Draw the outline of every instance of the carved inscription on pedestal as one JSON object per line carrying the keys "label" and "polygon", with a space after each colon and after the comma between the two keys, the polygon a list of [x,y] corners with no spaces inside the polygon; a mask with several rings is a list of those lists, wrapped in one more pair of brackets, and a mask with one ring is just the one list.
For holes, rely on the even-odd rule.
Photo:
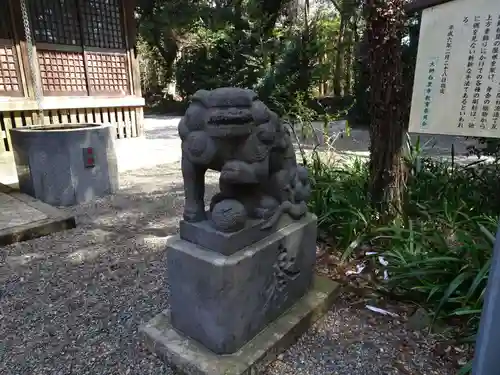
{"label": "carved inscription on pedestal", "polygon": [[277,258],[273,266],[273,273],[268,286],[265,291],[267,298],[266,307],[270,304],[279,301],[286,301],[288,297],[286,289],[290,281],[294,280],[300,276],[300,270],[296,264],[296,255],[292,254],[286,246],[282,242],[278,248],[278,253]]}

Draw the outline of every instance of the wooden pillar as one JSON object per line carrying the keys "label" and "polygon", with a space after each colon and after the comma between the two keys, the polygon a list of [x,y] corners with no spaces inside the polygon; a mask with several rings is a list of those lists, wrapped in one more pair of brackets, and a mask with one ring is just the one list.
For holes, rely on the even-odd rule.
{"label": "wooden pillar", "polygon": [[[34,77],[32,73],[32,66],[29,61],[28,47],[20,2],[17,0],[8,0],[12,18],[12,23],[17,51],[19,58],[19,65],[24,95],[27,99],[34,100],[36,99],[35,90],[35,83],[34,78],[37,80],[37,84],[41,86],[42,83],[39,70],[35,68]],[[30,116],[33,125],[40,124],[42,120],[38,111],[32,111]],[[34,38],[33,40],[33,57],[36,61],[37,55]],[[31,23],[30,26],[31,32],[33,38],[33,26]],[[43,93],[40,92],[41,96],[43,100]],[[35,66],[39,66],[38,65],[35,61]]]}
{"label": "wooden pillar", "polygon": [[8,0],[11,15],[14,37],[14,41],[18,55],[19,66],[23,88],[24,96],[33,99],[35,98],[34,85],[31,73],[31,68],[29,63],[27,46],[21,9],[19,0]]}
{"label": "wooden pillar", "polygon": [[141,89],[140,72],[136,46],[137,38],[137,22],[134,15],[136,2],[135,0],[123,0],[124,10],[124,22],[126,37],[126,43],[130,58],[132,69],[132,84],[133,88],[132,91],[135,96],[141,96]]}
{"label": "wooden pillar", "polygon": [[[137,22],[135,18],[135,14],[136,0],[123,0],[125,38],[128,57],[130,64],[129,64],[131,75],[131,91],[132,95],[140,97],[142,96],[141,87],[141,82],[139,62],[137,54],[136,41],[137,43]],[[144,121],[143,110],[142,108],[136,108],[135,113],[135,121],[137,128],[137,135],[141,137],[144,133],[143,125]]]}

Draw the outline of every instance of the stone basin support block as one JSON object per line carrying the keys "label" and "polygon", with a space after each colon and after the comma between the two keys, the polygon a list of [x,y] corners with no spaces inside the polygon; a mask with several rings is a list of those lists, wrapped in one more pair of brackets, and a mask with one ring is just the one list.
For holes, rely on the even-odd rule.
{"label": "stone basin support block", "polygon": [[108,124],[67,124],[24,127],[10,130],[14,156],[19,182],[20,191],[50,205],[57,206],[68,206],[89,202],[99,197],[116,193],[119,187],[117,162],[113,135],[115,128]]}

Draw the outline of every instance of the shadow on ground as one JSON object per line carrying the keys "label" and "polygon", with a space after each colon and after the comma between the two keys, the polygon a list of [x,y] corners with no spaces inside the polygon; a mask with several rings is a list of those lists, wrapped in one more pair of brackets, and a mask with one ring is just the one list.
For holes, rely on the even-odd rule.
{"label": "shadow on ground", "polygon": [[[183,202],[183,191],[177,166],[157,166],[155,175],[147,177],[141,170],[125,174],[123,189],[116,196],[100,199],[94,203],[70,208],[77,216],[78,225],[76,229],[34,240],[1,248],[0,281],[0,338],[0,374],[168,374],[172,372],[137,344],[137,326],[168,306],[166,284],[165,244],[168,237],[176,233]],[[215,188],[211,183],[208,194]]]}
{"label": "shadow on ground", "polygon": [[[0,250],[0,374],[17,375],[33,374],[42,375],[173,375],[172,370],[148,351],[139,343],[137,331],[139,325],[168,307],[168,286],[166,280],[166,240],[176,233],[183,203],[183,192],[178,163],[123,173],[122,188],[117,195],[100,199],[95,202],[66,209],[76,214],[78,222],[76,229],[5,247]],[[397,370],[393,363],[399,352],[400,336],[406,340],[412,337],[404,328],[378,321],[368,326],[355,309],[335,307],[294,346],[269,368],[266,375],[329,375],[408,374]],[[433,361],[428,351],[417,346],[407,363],[411,373],[452,374]],[[207,176],[207,196],[211,196],[216,188],[217,174],[210,172]]]}

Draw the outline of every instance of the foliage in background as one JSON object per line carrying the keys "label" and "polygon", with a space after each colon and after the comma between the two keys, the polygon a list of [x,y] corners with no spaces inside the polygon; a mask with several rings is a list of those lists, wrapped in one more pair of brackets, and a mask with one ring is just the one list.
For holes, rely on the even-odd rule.
{"label": "foliage in background", "polygon": [[[298,94],[306,96],[313,109],[324,111],[338,111],[351,106],[346,101],[352,101],[352,88],[355,82],[354,69],[354,53],[361,34],[361,0],[322,0],[308,1],[284,0],[273,2],[263,2],[255,0],[232,1],[152,0],[139,0],[138,15],[140,36],[138,46],[141,53],[141,67],[143,79],[143,88],[148,106],[157,108],[170,107],[158,105],[160,101],[170,102],[172,97],[186,99],[199,88],[209,88],[231,85],[255,88],[265,100],[284,106]],[[318,106],[317,99],[326,98],[328,105]]]}
{"label": "foliage in background", "polygon": [[201,2],[190,0],[138,0],[137,4],[137,8],[139,39],[139,44],[142,53],[141,57],[143,64],[160,64],[156,71],[154,66],[150,66],[150,80],[155,72],[159,74],[158,81],[163,85],[168,84],[174,76],[174,64],[177,58],[182,43],[189,38],[189,34],[200,18],[207,13],[207,6]]}

